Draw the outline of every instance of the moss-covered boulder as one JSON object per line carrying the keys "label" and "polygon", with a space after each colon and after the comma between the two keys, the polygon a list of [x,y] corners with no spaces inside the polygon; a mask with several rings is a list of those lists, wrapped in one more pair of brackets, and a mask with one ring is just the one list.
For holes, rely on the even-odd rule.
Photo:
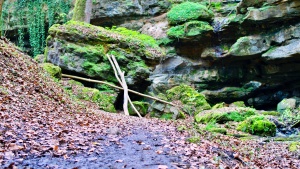
{"label": "moss-covered boulder", "polygon": [[170,24],[178,24],[192,20],[211,20],[214,15],[212,11],[210,10],[205,6],[198,3],[190,2],[184,2],[182,3],[171,8],[172,9],[168,12],[167,17]]}
{"label": "moss-covered boulder", "polygon": [[117,82],[114,76],[114,72],[107,58],[107,55],[114,55],[116,58],[122,70],[125,71],[125,78],[128,84],[132,88],[137,88],[137,85],[142,90],[146,88],[148,83],[148,79],[152,65],[158,63],[160,59],[164,56],[164,52],[153,38],[147,35],[142,34],[136,31],[129,30],[121,27],[106,28],[91,25],[86,23],[70,21],[63,25],[54,25],[50,28],[47,40],[47,47],[46,49],[47,61],[59,66],[63,69],[73,72],[79,73],[90,77],[113,82]]}
{"label": "moss-covered boulder", "polygon": [[180,100],[183,105],[184,108],[183,108],[185,112],[187,112],[191,114],[197,114],[203,110],[206,110],[212,108],[206,100],[204,95],[198,92],[193,88],[187,85],[181,85],[179,86],[173,87],[173,88],[169,90],[168,89],[166,93],[168,100],[173,101]]}
{"label": "moss-covered boulder", "polygon": [[252,108],[237,108],[226,107],[222,108],[204,111],[200,113],[195,116],[195,121],[199,123],[207,123],[214,122],[218,123],[223,124],[229,121],[233,121],[238,122],[242,121],[249,117],[254,115],[257,114],[256,110]]}
{"label": "moss-covered boulder", "polygon": [[58,79],[61,79],[62,73],[61,68],[57,66],[53,65],[55,64],[47,63],[44,63],[40,64],[41,66],[49,75]]}
{"label": "moss-covered boulder", "polygon": [[191,22],[187,22],[182,25],[172,27],[168,30],[167,35],[171,38],[181,39],[184,38],[193,38],[197,37],[200,38],[208,36],[213,33],[213,28],[208,22],[200,21],[189,21]]}
{"label": "moss-covered boulder", "polygon": [[262,136],[275,136],[276,132],[276,126],[273,122],[269,121],[266,117],[261,115],[256,115],[258,116],[253,116],[248,118],[237,126],[237,130],[250,133],[251,134]]}

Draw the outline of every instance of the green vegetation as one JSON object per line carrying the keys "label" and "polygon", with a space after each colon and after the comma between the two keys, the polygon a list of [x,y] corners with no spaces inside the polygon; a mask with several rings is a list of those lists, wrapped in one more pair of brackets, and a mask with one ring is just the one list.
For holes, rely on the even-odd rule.
{"label": "green vegetation", "polygon": [[114,107],[114,103],[116,98],[113,94],[99,91],[99,90],[91,88],[83,87],[77,89],[76,93],[73,94],[80,99],[81,99],[94,102],[100,107],[100,109],[110,112],[116,112],[115,108]]}
{"label": "green vegetation", "polygon": [[187,141],[191,143],[197,143],[201,141],[201,138],[197,136],[192,136],[194,137],[187,138]]}
{"label": "green vegetation", "polygon": [[66,49],[67,51],[76,55],[77,54],[82,55],[85,59],[86,57],[87,61],[93,62],[97,62],[101,59],[103,60],[107,60],[106,56],[105,55],[104,47],[103,46],[99,44],[97,45],[79,44],[71,43],[67,43],[66,45]]}
{"label": "green vegetation", "polygon": [[[145,116],[148,112],[148,107],[149,109],[150,104],[146,102],[136,101],[134,101],[132,102],[135,107],[141,115],[141,116]],[[131,105],[128,110],[129,110],[129,114],[132,115],[137,115],[135,111],[131,108]]]}
{"label": "green vegetation", "polygon": [[242,101],[238,101],[231,103],[237,107],[246,107],[245,103]]}
{"label": "green vegetation", "polygon": [[87,61],[82,64],[83,69],[85,69],[88,75],[92,77],[107,77],[107,75],[110,71],[111,67],[109,64],[110,63],[102,63],[96,64],[92,62]]}
{"label": "green vegetation", "polygon": [[178,24],[192,20],[198,20],[196,19],[207,20],[211,20],[211,19],[214,15],[212,11],[207,9],[206,6],[202,5],[198,3],[190,2],[184,2],[171,8],[167,15],[168,20],[170,23],[171,24]]}
{"label": "green vegetation", "polygon": [[56,23],[63,23],[68,20],[67,15],[70,9],[72,4],[72,0],[43,0],[27,1],[24,0],[20,1],[5,1],[3,7],[0,29],[4,35],[7,30],[16,29],[18,33],[18,46],[24,49],[25,44],[24,39],[25,34],[29,34],[30,49],[28,52],[33,56],[43,53],[45,45],[46,33],[47,32],[46,23],[48,23],[49,27]]}
{"label": "green vegetation", "polygon": [[211,108],[209,104],[207,102],[204,95],[202,94],[201,94],[191,87],[187,85],[179,85],[181,86],[177,86],[171,89],[166,92],[167,98],[169,100],[180,100],[184,105],[184,106],[183,110],[191,114],[196,114],[202,111],[202,110],[206,110]]}
{"label": "green vegetation", "polygon": [[247,118],[256,114],[256,110],[251,108],[240,108],[235,111],[227,112],[221,112],[217,110],[214,112],[210,112],[204,115],[203,115],[200,113],[195,116],[195,121],[199,123],[209,123],[213,121],[218,123],[223,124],[229,121],[233,121],[238,122],[245,120]]}
{"label": "green vegetation", "polygon": [[173,119],[173,113],[165,113],[161,115],[160,118],[160,119],[171,120]]}
{"label": "green vegetation", "polygon": [[191,22],[187,22],[183,25],[175,26],[170,28],[167,33],[170,38],[181,38],[194,36],[198,36],[203,35],[203,34],[213,30],[212,26],[210,26],[208,22],[200,21],[189,21]]}
{"label": "green vegetation", "polygon": [[265,115],[277,116],[280,116],[280,113],[276,111],[265,111],[260,114]]}
{"label": "green vegetation", "polygon": [[300,150],[300,142],[294,142],[290,143],[288,150],[289,148],[289,151],[293,152],[299,150]]}
{"label": "green vegetation", "polygon": [[59,66],[56,66],[50,63],[44,63],[42,64],[41,65],[41,66],[49,75],[58,79],[61,79],[62,74],[61,69]]}
{"label": "green vegetation", "polygon": [[84,11],[85,13],[86,0],[76,0],[76,3],[74,9],[72,20],[77,21],[79,21],[83,22],[85,18],[85,14]]}
{"label": "green vegetation", "polygon": [[211,109],[217,109],[225,107],[225,103],[223,101],[222,103],[218,103],[214,105]]}
{"label": "green vegetation", "polygon": [[251,134],[263,136],[275,136],[276,132],[276,125],[265,117],[261,115],[257,115],[247,118],[246,120],[242,122],[238,125],[237,130],[250,133]]}
{"label": "green vegetation", "polygon": [[111,31],[118,34],[124,35],[125,38],[126,36],[126,40],[131,41],[139,41],[144,43],[151,47],[158,47],[158,44],[154,38],[148,35],[142,34],[136,31],[130,30],[126,28],[122,27],[115,27],[115,26],[111,28]]}

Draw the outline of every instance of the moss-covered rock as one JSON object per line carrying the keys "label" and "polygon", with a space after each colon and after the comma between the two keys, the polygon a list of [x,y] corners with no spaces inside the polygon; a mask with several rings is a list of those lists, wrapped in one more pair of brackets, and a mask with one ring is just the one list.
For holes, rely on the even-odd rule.
{"label": "moss-covered rock", "polygon": [[[149,109],[150,104],[146,102],[136,101],[134,101],[132,102],[135,107],[137,110],[141,115],[141,116],[145,116],[148,112],[148,107]],[[133,110],[131,106],[129,108],[129,114],[131,115],[135,115],[135,116],[137,115],[135,111]]]}
{"label": "moss-covered rock", "polygon": [[177,26],[172,27],[168,30],[167,35],[171,38],[181,39],[182,38],[191,38],[196,37],[196,36],[200,38],[208,35],[213,32],[213,28],[208,22],[198,21],[189,21],[191,22],[186,22],[185,24]]}
{"label": "moss-covered rock", "polygon": [[226,104],[223,102],[222,103],[218,103],[214,105],[211,109],[217,109],[225,107]]}
{"label": "moss-covered rock", "polygon": [[191,114],[196,114],[204,110],[210,109],[211,107],[207,101],[206,100],[204,95],[202,94],[201,94],[191,87],[187,85],[182,85],[174,87],[166,92],[168,100],[172,101],[179,100],[181,101],[184,106],[183,110]]}
{"label": "moss-covered rock", "polygon": [[211,20],[214,15],[212,11],[208,9],[207,8],[207,7],[198,3],[190,2],[184,2],[171,8],[167,15],[168,20],[170,23],[171,24],[178,24],[192,20],[198,20],[196,19],[203,20]]}
{"label": "moss-covered rock", "polygon": [[61,69],[61,68],[50,63],[45,63],[41,64],[41,66],[47,73],[53,77],[58,78],[56,79],[61,79],[62,74]]}
{"label": "moss-covered rock", "polygon": [[116,97],[114,94],[105,92],[102,92],[98,90],[93,88],[84,87],[82,88],[78,88],[76,93],[75,93],[78,98],[81,99],[91,101],[96,103],[99,105],[100,109],[110,112],[116,112],[114,105],[114,104]]}
{"label": "moss-covered rock", "polygon": [[200,113],[195,116],[195,121],[199,123],[207,123],[214,122],[218,123],[223,124],[229,121],[234,121],[239,122],[244,120],[249,117],[254,115],[257,114],[255,109],[249,108],[228,108],[224,107],[226,108],[222,108],[208,111]]}
{"label": "moss-covered rock", "polygon": [[161,58],[165,55],[163,50],[159,47],[157,42],[150,36],[142,34],[138,32],[119,27],[114,27],[110,29],[96,26],[81,22],[71,21],[63,25],[53,25],[49,30],[49,36],[47,39],[47,61],[59,66],[64,69],[73,72],[79,73],[91,77],[112,82],[117,82],[115,78],[114,73],[107,58],[107,55],[111,55],[115,56],[122,70],[125,71],[125,78],[128,84],[132,89],[136,89],[139,85],[140,91],[144,90],[147,86],[151,68],[152,65],[158,63]]}
{"label": "moss-covered rock", "polygon": [[231,103],[230,106],[237,107],[246,107],[245,103],[243,102],[245,101],[238,101]]}
{"label": "moss-covered rock", "polygon": [[250,133],[251,134],[263,136],[275,136],[276,132],[276,126],[273,122],[269,121],[266,117],[261,115],[256,115],[258,116],[253,116],[248,118],[237,126],[237,130]]}

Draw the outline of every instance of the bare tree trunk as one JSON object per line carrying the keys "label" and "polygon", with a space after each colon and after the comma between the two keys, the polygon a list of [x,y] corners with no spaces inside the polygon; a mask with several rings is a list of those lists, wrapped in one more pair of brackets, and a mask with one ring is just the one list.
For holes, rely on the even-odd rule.
{"label": "bare tree trunk", "polygon": [[86,0],[85,9],[85,16],[84,20],[86,23],[90,23],[92,12],[92,4],[93,6],[92,0]]}
{"label": "bare tree trunk", "polygon": [[[5,0],[0,0],[0,19],[2,15],[2,10],[3,4]],[[1,33],[2,30],[0,30],[0,38],[2,36]]]}

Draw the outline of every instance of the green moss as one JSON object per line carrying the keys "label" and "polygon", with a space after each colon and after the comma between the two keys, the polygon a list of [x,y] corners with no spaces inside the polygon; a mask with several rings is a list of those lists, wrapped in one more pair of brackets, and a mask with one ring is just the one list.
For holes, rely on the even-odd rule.
{"label": "green moss", "polygon": [[107,73],[110,71],[111,67],[108,63],[105,63],[103,62],[99,64],[96,64],[92,62],[87,61],[82,64],[83,69],[86,71],[89,76],[94,77],[96,76],[101,77],[107,77]]}
{"label": "green moss", "polygon": [[116,112],[115,108],[114,107],[114,103],[116,98],[113,94],[104,92],[100,92],[99,90],[91,88],[83,87],[84,88],[79,88],[76,94],[76,96],[80,99],[81,99],[94,102],[103,110],[110,112]]}
{"label": "green moss", "polygon": [[172,27],[167,31],[167,35],[171,38],[182,38],[187,37],[200,36],[207,32],[211,31],[213,30],[212,26],[209,25],[209,23],[201,21],[192,21],[188,22],[183,25],[176,26]]}
{"label": "green moss", "polygon": [[218,103],[214,105],[211,109],[217,109],[225,107],[225,103],[223,101],[222,103]]}
{"label": "green moss", "polygon": [[260,114],[265,115],[277,116],[280,116],[280,113],[276,111],[265,111]]}
{"label": "green moss", "polygon": [[60,79],[62,74],[61,72],[61,68],[50,63],[45,63],[41,64],[41,66],[47,73],[53,77]]}
{"label": "green moss", "polygon": [[74,9],[72,20],[76,21],[80,21],[83,22],[85,18],[85,14],[84,11],[85,13],[86,0],[76,0],[76,3]]}
{"label": "green moss", "polygon": [[66,48],[67,52],[72,53],[76,55],[76,54],[82,56],[87,59],[87,61],[96,63],[97,62],[101,59],[101,60],[105,60],[107,59],[105,55],[104,48],[102,45],[93,45],[81,44],[67,43],[65,47],[65,50]]}
{"label": "green moss", "polygon": [[[142,116],[144,116],[148,113],[148,109],[150,105],[149,103],[145,102],[138,101],[134,101],[132,102],[135,107]],[[129,114],[132,115],[137,115],[135,111],[130,107],[129,110]]]}
{"label": "green moss", "polygon": [[173,113],[165,113],[161,115],[160,118],[160,119],[171,120],[173,119]]}
{"label": "green moss", "polygon": [[154,47],[158,47],[158,44],[154,38],[148,35],[142,34],[140,32],[127,29],[128,28],[120,27],[112,27],[111,31],[125,36],[127,41],[132,41],[137,40],[146,44],[149,46]]}
{"label": "green moss", "polygon": [[177,128],[178,131],[183,131],[187,130],[187,127],[183,125],[182,125],[178,127]]}
{"label": "green moss", "polygon": [[299,150],[300,148],[300,142],[294,142],[290,143],[289,147],[289,151],[293,152]]}
{"label": "green moss", "polygon": [[167,14],[168,22],[169,20],[170,24],[176,24],[189,21],[192,20],[202,19],[203,20],[210,20],[214,15],[212,11],[207,9],[206,6],[202,5],[198,3],[188,2],[184,2],[171,8],[171,9]]}
{"label": "green moss", "polygon": [[222,124],[223,124],[229,121],[234,121],[238,122],[242,121],[251,116],[255,115],[256,113],[255,109],[247,108],[243,108],[236,111],[228,112],[219,112],[217,109],[216,112],[211,112],[204,115],[203,115],[200,113],[195,116],[195,121],[199,123],[209,123],[212,121]]}
{"label": "green moss", "polygon": [[201,138],[197,136],[192,136],[194,137],[187,138],[187,141],[191,143],[197,143],[201,141]]}
{"label": "green moss", "polygon": [[227,130],[224,128],[213,128],[209,130],[211,132],[218,133],[226,135],[227,134]]}
{"label": "green moss", "polygon": [[209,104],[207,102],[204,95],[202,94],[201,94],[191,87],[187,85],[179,85],[181,86],[177,86],[171,89],[166,92],[168,100],[179,100],[183,103],[185,107],[184,108],[185,111],[190,113],[191,114],[196,114],[201,111],[204,110],[210,109],[211,108]]}
{"label": "green moss", "polygon": [[238,101],[231,103],[237,107],[246,107],[245,103],[242,101]]}
{"label": "green moss", "polygon": [[81,86],[83,87],[84,85],[80,82],[73,80],[68,80],[68,84],[72,85]]}
{"label": "green moss", "polygon": [[244,121],[239,124],[237,128],[237,130],[250,133],[251,134],[263,136],[275,136],[276,132],[276,125],[272,122],[267,119],[263,116],[259,115],[255,116],[253,116],[248,118]]}

